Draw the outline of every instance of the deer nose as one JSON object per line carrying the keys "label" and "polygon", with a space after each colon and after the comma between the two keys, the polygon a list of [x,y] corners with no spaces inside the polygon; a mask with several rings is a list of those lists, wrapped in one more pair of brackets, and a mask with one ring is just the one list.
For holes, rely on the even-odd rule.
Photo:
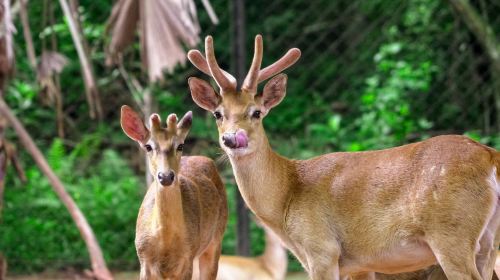
{"label": "deer nose", "polygon": [[172,171],[167,172],[169,173],[159,172],[158,175],[158,179],[161,185],[166,186],[170,186],[173,182],[175,178],[175,173]]}
{"label": "deer nose", "polygon": [[232,149],[237,147],[237,143],[236,138],[234,133],[224,133],[222,137],[223,144],[227,147]]}
{"label": "deer nose", "polygon": [[234,133],[224,133],[222,137],[223,144],[228,147],[232,149],[237,148],[244,148],[248,147],[248,141],[249,143],[248,137],[245,131],[241,129]]}

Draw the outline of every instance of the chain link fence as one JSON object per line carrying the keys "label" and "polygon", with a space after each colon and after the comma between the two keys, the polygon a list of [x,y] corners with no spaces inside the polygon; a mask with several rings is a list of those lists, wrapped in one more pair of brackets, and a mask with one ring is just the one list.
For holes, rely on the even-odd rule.
{"label": "chain link fence", "polygon": [[[408,109],[414,118],[427,121],[421,128],[430,134],[457,133],[474,130],[487,134],[498,134],[500,125],[498,102],[500,95],[499,77],[494,75],[492,62],[477,37],[463,21],[463,15],[457,14],[447,1],[414,0],[409,1],[294,1],[254,1],[246,4],[246,16],[248,57],[247,62],[251,59],[253,36],[259,33],[264,34],[264,65],[270,64],[291,47],[299,47],[302,51],[302,56],[297,65],[286,71],[289,75],[289,95],[306,95],[311,100],[318,98],[329,104],[330,113],[349,117],[359,113],[360,102],[368,97],[370,90],[381,89],[380,94],[390,95],[394,88],[403,91],[403,98],[408,100]],[[214,34],[219,59],[226,68],[230,67],[231,18],[229,4],[213,1],[221,20],[220,26],[215,27],[205,24],[204,34]],[[491,26],[493,35],[500,41],[500,2],[490,1],[470,1],[482,18]],[[406,78],[413,79],[415,84],[391,85],[391,79],[398,75],[402,79]],[[315,108],[303,108],[309,114],[315,114]],[[417,72],[414,77],[405,72]],[[325,108],[320,105],[319,110],[324,113]],[[308,126],[298,121],[303,128]]]}

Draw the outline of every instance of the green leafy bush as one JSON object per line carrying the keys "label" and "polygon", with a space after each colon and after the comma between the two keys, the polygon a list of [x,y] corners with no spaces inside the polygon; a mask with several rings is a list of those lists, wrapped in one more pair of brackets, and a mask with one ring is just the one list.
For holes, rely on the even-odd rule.
{"label": "green leafy bush", "polygon": [[[48,161],[65,184],[69,192],[84,213],[95,232],[106,258],[112,267],[124,267],[133,268],[137,266],[134,244],[135,224],[138,209],[145,189],[123,159],[114,150],[103,150],[101,157],[93,161],[83,170],[80,165],[81,159],[73,154],[67,154],[61,141],[56,139],[52,144],[47,155]],[[28,184],[23,187],[9,187],[6,191],[5,202],[0,238],[0,246],[9,260],[10,270],[25,272],[49,268],[54,269],[63,266],[72,266],[79,267],[88,265],[88,257],[85,246],[77,230],[66,209],[58,199],[47,181],[36,167],[27,168]],[[82,151],[80,146],[72,151]]]}

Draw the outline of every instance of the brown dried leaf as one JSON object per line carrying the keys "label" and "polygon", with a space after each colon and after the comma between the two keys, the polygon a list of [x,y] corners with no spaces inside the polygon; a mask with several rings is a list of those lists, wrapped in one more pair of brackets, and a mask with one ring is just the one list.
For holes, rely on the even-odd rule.
{"label": "brown dried leaf", "polygon": [[48,78],[54,75],[54,74],[58,74],[62,72],[63,68],[68,64],[68,60],[65,56],[60,53],[52,51],[44,51],[41,55],[37,67],[37,73],[40,80]]}
{"label": "brown dried leaf", "polygon": [[108,20],[107,28],[107,32],[111,34],[111,41],[108,47],[107,53],[108,57],[107,56],[108,63],[118,63],[118,54],[122,52],[128,46],[133,43],[135,36],[135,32],[139,18],[139,0],[118,0],[114,6],[111,14]]}
{"label": "brown dried leaf", "polygon": [[108,47],[108,62],[116,63],[120,53],[133,42],[134,33],[130,32],[140,25],[141,53],[143,66],[147,71],[152,82],[163,78],[163,71],[171,72],[179,64],[185,65],[186,59],[186,54],[184,46],[193,47],[199,42],[200,29],[193,0],[119,0],[114,7],[108,23],[108,29],[111,34],[111,41]]}

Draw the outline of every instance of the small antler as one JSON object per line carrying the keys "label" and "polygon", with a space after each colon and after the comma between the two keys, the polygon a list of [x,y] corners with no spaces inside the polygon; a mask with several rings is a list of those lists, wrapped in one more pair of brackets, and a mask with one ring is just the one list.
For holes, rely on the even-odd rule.
{"label": "small antler", "polygon": [[247,90],[250,92],[256,92],[258,83],[258,79],[262,61],[263,51],[263,46],[262,37],[260,34],[255,37],[254,55],[253,60],[251,66],[242,86],[242,88]]}
{"label": "small antler", "polygon": [[194,66],[206,74],[213,77],[215,81],[221,90],[221,93],[224,92],[236,91],[236,79],[231,75],[225,71],[220,68],[217,62],[215,55],[213,43],[213,39],[211,36],[207,36],[205,40],[205,50],[206,58],[197,50],[190,50],[188,53],[188,58]]}
{"label": "small antler", "polygon": [[244,83],[242,87],[250,92],[256,92],[258,83],[264,81],[281,72],[294,64],[300,57],[301,53],[298,48],[293,48],[288,51],[284,56],[274,63],[261,70],[260,68],[261,66],[263,51],[263,46],[262,37],[260,34],[255,37],[255,47],[253,61]]}
{"label": "small antler", "polygon": [[300,49],[296,48],[291,48],[284,56],[274,63],[259,71],[258,83],[262,82],[283,71],[293,65],[300,58],[301,54]]}
{"label": "small antler", "polygon": [[[250,69],[243,83],[242,88],[249,92],[256,93],[258,84],[283,71],[294,64],[301,57],[301,51],[297,48],[292,48],[282,57],[279,60],[263,69],[260,69],[262,63],[263,49],[263,44],[262,37],[260,34],[255,37],[255,44],[254,55]],[[232,75],[221,69],[217,63],[214,52],[213,39],[211,36],[207,36],[205,40],[205,49],[206,59],[200,51],[196,50],[190,50],[187,56],[191,63],[201,71],[214,78],[215,81],[221,89],[221,95],[223,92],[236,91],[237,81]]]}

